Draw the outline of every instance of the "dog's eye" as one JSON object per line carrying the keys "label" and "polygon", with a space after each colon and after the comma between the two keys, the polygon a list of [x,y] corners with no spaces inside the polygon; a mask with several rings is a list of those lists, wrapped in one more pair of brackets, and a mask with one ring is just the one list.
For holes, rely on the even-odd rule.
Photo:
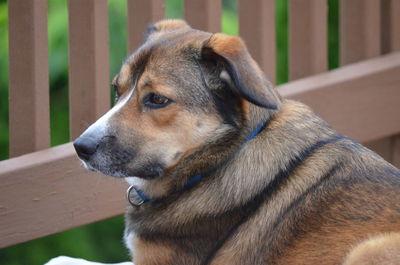
{"label": "dog's eye", "polygon": [[161,95],[153,93],[151,93],[147,95],[144,100],[144,104],[146,107],[153,108],[160,108],[164,107],[170,103],[171,101],[171,100]]}

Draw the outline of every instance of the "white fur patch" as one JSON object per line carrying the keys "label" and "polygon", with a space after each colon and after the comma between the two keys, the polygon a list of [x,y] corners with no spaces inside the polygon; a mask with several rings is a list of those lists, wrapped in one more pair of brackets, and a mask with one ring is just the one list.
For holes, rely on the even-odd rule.
{"label": "white fur patch", "polygon": [[126,177],[125,180],[128,184],[133,185],[136,187],[140,189],[142,187],[143,187],[146,181],[146,180],[136,177]]}
{"label": "white fur patch", "polygon": [[133,247],[134,244],[137,239],[137,237],[133,231],[128,232],[130,233],[125,232],[124,235],[124,240],[125,246],[129,249],[131,256],[131,258],[133,258],[135,254],[135,251]]}
{"label": "white fur patch", "polygon": [[131,90],[128,95],[127,95],[120,101],[111,109],[100,118],[93,124],[83,133],[96,131],[97,134],[103,134],[105,133],[109,123],[110,118],[116,113],[118,113],[130,99],[135,89],[131,89]]}

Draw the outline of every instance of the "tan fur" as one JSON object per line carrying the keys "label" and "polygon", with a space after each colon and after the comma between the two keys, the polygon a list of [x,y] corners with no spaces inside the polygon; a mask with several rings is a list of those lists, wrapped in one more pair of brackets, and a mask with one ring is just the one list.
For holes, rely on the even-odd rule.
{"label": "tan fur", "polygon": [[170,264],[173,260],[174,252],[167,244],[150,242],[145,240],[138,240],[133,247],[136,253],[133,261],[135,264],[146,265],[157,265]]}
{"label": "tan fur", "polygon": [[157,30],[162,31],[164,31],[169,30],[167,31],[180,30],[189,29],[190,27],[187,23],[181,20],[169,19],[171,20],[166,19],[168,20],[163,20],[154,24],[154,26]]}
{"label": "tan fur", "polygon": [[387,234],[379,235],[366,240],[362,242],[353,249],[346,258],[346,259],[343,265],[396,265],[400,264],[400,233],[389,233]]}
{"label": "tan fur", "polygon": [[243,41],[239,37],[226,35],[225,34],[217,33],[212,36],[209,41],[208,45],[211,47],[219,54],[230,57],[234,57],[240,55],[246,47]]}

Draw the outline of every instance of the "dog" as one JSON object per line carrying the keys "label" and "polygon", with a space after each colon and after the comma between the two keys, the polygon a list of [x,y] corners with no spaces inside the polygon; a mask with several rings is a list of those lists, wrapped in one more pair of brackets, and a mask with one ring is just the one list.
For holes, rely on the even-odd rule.
{"label": "dog", "polygon": [[[86,130],[74,143],[76,151],[86,168],[114,177],[126,179],[131,185],[128,191],[128,199],[132,205],[126,210],[125,242],[136,265],[165,265],[304,264],[400,264],[400,171],[364,146],[338,133],[303,103],[282,98],[266,78],[239,37],[219,33],[213,34],[193,29],[183,20],[163,20],[148,27],[143,45],[128,58],[112,82],[116,95],[116,105]],[[53,259],[49,264],[100,264],[64,257]]]}

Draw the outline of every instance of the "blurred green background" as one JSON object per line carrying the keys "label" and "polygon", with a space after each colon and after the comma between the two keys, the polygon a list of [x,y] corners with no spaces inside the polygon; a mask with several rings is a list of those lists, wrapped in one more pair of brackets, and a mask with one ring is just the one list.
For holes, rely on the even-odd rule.
{"label": "blurred green background", "polygon": [[[101,262],[118,262],[130,259],[122,241],[123,227],[123,219],[121,215],[113,218],[95,223],[0,250],[0,264],[15,265],[30,264],[41,265],[54,256],[65,255]],[[50,75],[51,139],[52,147],[69,141],[68,108],[68,25],[67,0],[48,0],[49,69]],[[8,159],[8,30],[7,0],[0,0],[0,160]],[[108,0],[109,11],[110,51],[110,78],[118,72],[121,63],[126,56],[126,0]],[[288,20],[287,11],[288,0],[276,0],[276,9],[277,85],[288,81],[288,35],[287,24]],[[329,9],[328,20],[328,54],[329,70],[338,67],[339,40],[338,29],[338,0],[328,0]],[[222,32],[234,35],[238,35],[237,0],[223,0]],[[166,0],[165,16],[169,18],[183,18],[183,0]]]}

